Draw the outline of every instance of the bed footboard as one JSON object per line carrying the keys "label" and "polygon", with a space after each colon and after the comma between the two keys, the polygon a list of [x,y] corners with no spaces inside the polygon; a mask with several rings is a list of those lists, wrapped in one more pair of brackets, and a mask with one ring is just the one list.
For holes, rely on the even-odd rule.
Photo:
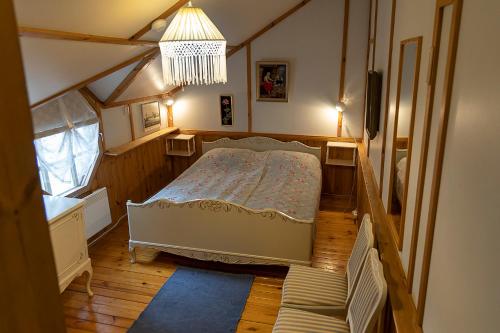
{"label": "bed footboard", "polygon": [[130,235],[129,247],[132,261],[135,261],[135,247],[147,247],[192,258],[235,264],[270,264],[287,265],[292,264],[310,265],[314,232],[314,222],[298,220],[274,210],[255,211],[229,202],[214,200],[197,200],[180,203],[175,203],[162,199],[149,203],[141,204],[127,203],[129,229]]}

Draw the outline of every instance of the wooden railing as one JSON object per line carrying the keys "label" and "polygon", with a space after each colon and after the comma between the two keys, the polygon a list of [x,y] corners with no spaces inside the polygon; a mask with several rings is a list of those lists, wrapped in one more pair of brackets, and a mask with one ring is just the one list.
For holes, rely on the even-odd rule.
{"label": "wooden railing", "polygon": [[357,170],[358,198],[357,208],[359,217],[362,217],[366,212],[371,215],[375,230],[376,247],[378,248],[384,268],[384,274],[387,282],[388,290],[388,296],[385,311],[380,322],[379,332],[399,332],[403,333],[422,332],[422,328],[417,325],[416,309],[411,296],[407,291],[405,275],[396,245],[391,237],[388,221],[379,193],[375,180],[373,170],[370,162],[366,154],[366,150],[363,144],[358,144],[358,166]]}

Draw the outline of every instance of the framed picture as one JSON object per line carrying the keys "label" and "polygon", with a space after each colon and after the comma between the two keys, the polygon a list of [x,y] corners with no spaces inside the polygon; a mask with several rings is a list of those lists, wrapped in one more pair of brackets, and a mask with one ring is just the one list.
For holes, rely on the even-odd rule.
{"label": "framed picture", "polygon": [[161,122],[159,102],[154,102],[146,103],[141,105],[142,112],[143,126],[144,132],[151,132],[160,129]]}
{"label": "framed picture", "polygon": [[288,81],[289,75],[288,70],[289,64],[285,62],[263,61],[256,63],[257,101],[265,101],[288,102]]}
{"label": "framed picture", "polygon": [[221,123],[222,126],[233,126],[234,119],[233,106],[233,96],[231,95],[220,95],[219,101],[220,105],[220,109]]}

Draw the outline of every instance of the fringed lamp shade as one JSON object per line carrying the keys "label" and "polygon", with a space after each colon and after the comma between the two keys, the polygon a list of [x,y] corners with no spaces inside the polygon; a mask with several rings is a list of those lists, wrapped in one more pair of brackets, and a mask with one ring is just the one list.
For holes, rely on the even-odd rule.
{"label": "fringed lamp shade", "polygon": [[223,83],[227,83],[226,58],[226,41],[215,25],[211,21],[200,8],[190,7],[183,7],[178,12],[164,34],[159,44],[161,49],[163,73],[165,83],[169,85],[176,85],[176,86]]}

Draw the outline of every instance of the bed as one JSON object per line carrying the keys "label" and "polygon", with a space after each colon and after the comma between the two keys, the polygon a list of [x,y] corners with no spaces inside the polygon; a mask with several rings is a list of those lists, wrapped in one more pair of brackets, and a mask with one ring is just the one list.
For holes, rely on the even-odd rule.
{"label": "bed", "polygon": [[130,236],[129,247],[132,263],[136,260],[135,247],[146,247],[196,259],[216,261],[234,264],[271,264],[286,265],[293,264],[310,265],[315,225],[314,221],[318,210],[321,190],[321,149],[307,146],[298,142],[285,142],[263,137],[252,137],[236,140],[225,138],[212,142],[202,142],[203,155],[189,168],[175,180],[143,203],[127,202],[128,219]]}
{"label": "bed", "polygon": [[405,186],[407,162],[407,149],[396,149],[396,160],[395,173],[396,177],[395,178],[395,190],[398,201],[402,207]]}

